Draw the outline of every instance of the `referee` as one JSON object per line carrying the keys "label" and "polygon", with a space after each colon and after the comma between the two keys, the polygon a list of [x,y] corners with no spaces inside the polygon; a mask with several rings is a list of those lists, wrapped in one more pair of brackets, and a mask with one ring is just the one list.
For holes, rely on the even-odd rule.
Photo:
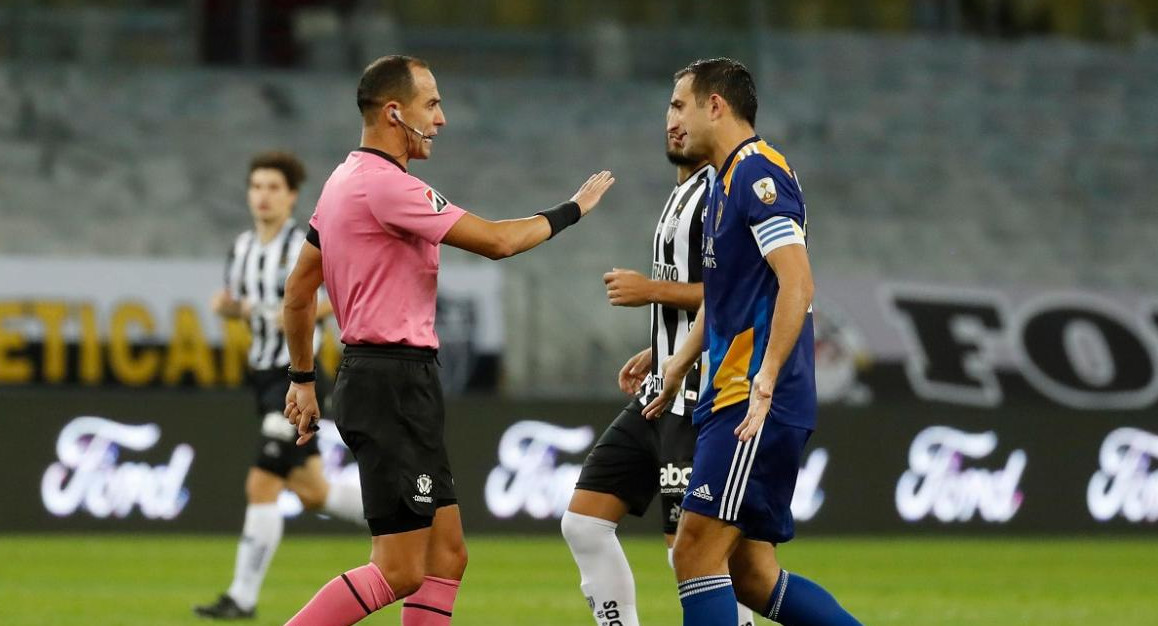
{"label": "referee", "polygon": [[298,427],[299,443],[309,442],[319,412],[314,390],[312,342],[315,293],[324,280],[346,347],[336,380],[332,407],[337,428],[358,462],[365,514],[372,537],[371,563],[346,572],[328,583],[287,624],[321,626],[352,624],[404,596],[402,622],[408,626],[448,625],[467,560],[461,522],[443,438],[444,406],[436,368],[437,339],[433,324],[441,242],[496,260],[526,251],[554,236],[592,209],[615,180],[605,171],[591,176],[568,201],[528,218],[489,222],[459,208],[406,170],[411,160],[429,158],[436,135],[445,122],[435,78],[423,60],[404,56],[387,56],[374,61],[362,73],[356,99],[363,121],[361,144],[331,175],[321,194],[298,262],[286,285],[285,318],[291,361],[286,416]]}

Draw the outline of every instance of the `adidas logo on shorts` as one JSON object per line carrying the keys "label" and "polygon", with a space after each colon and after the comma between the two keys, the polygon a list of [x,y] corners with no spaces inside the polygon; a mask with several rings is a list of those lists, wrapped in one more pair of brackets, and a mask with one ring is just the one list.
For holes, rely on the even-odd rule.
{"label": "adidas logo on shorts", "polygon": [[710,502],[714,500],[714,499],[707,484],[703,484],[692,491],[692,495],[696,497]]}

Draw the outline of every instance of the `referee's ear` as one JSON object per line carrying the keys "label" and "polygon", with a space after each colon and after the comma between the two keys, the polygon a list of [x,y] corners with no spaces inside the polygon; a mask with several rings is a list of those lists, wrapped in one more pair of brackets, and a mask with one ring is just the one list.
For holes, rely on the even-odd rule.
{"label": "referee's ear", "polygon": [[402,115],[400,112],[401,105],[398,101],[392,100],[384,104],[379,110],[379,121],[385,120],[387,126],[400,126],[402,122]]}

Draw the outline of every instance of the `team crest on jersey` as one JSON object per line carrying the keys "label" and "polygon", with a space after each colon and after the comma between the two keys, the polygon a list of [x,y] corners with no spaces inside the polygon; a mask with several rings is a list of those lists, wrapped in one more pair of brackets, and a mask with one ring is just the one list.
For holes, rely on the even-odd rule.
{"label": "team crest on jersey", "polygon": [[777,193],[775,183],[771,177],[765,177],[753,183],[752,188],[756,195],[762,203],[771,205],[775,203],[777,197]]}
{"label": "team crest on jersey", "polygon": [[716,229],[718,229],[722,220],[722,217],[724,209],[724,200],[720,199],[718,203],[714,224]]}
{"label": "team crest on jersey", "polygon": [[432,208],[435,213],[440,213],[444,210],[448,203],[448,200],[438,192],[431,188],[426,188],[425,195]]}
{"label": "team crest on jersey", "polygon": [[670,218],[665,222],[663,231],[664,235],[663,235],[665,243],[671,243],[678,229],[679,223],[678,214]]}

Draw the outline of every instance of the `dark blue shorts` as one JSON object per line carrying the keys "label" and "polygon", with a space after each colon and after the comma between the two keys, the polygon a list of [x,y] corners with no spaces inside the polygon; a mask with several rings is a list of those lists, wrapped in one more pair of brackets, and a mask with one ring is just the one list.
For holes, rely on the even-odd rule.
{"label": "dark blue shorts", "polygon": [[747,442],[740,442],[734,431],[746,415],[748,404],[744,402],[724,408],[707,418],[700,426],[693,462],[693,469],[683,503],[684,510],[720,519],[737,526],[747,539],[780,543],[788,542],[794,535],[794,523],[790,507],[805,446],[812,430],[777,423],[770,415],[756,436]]}

